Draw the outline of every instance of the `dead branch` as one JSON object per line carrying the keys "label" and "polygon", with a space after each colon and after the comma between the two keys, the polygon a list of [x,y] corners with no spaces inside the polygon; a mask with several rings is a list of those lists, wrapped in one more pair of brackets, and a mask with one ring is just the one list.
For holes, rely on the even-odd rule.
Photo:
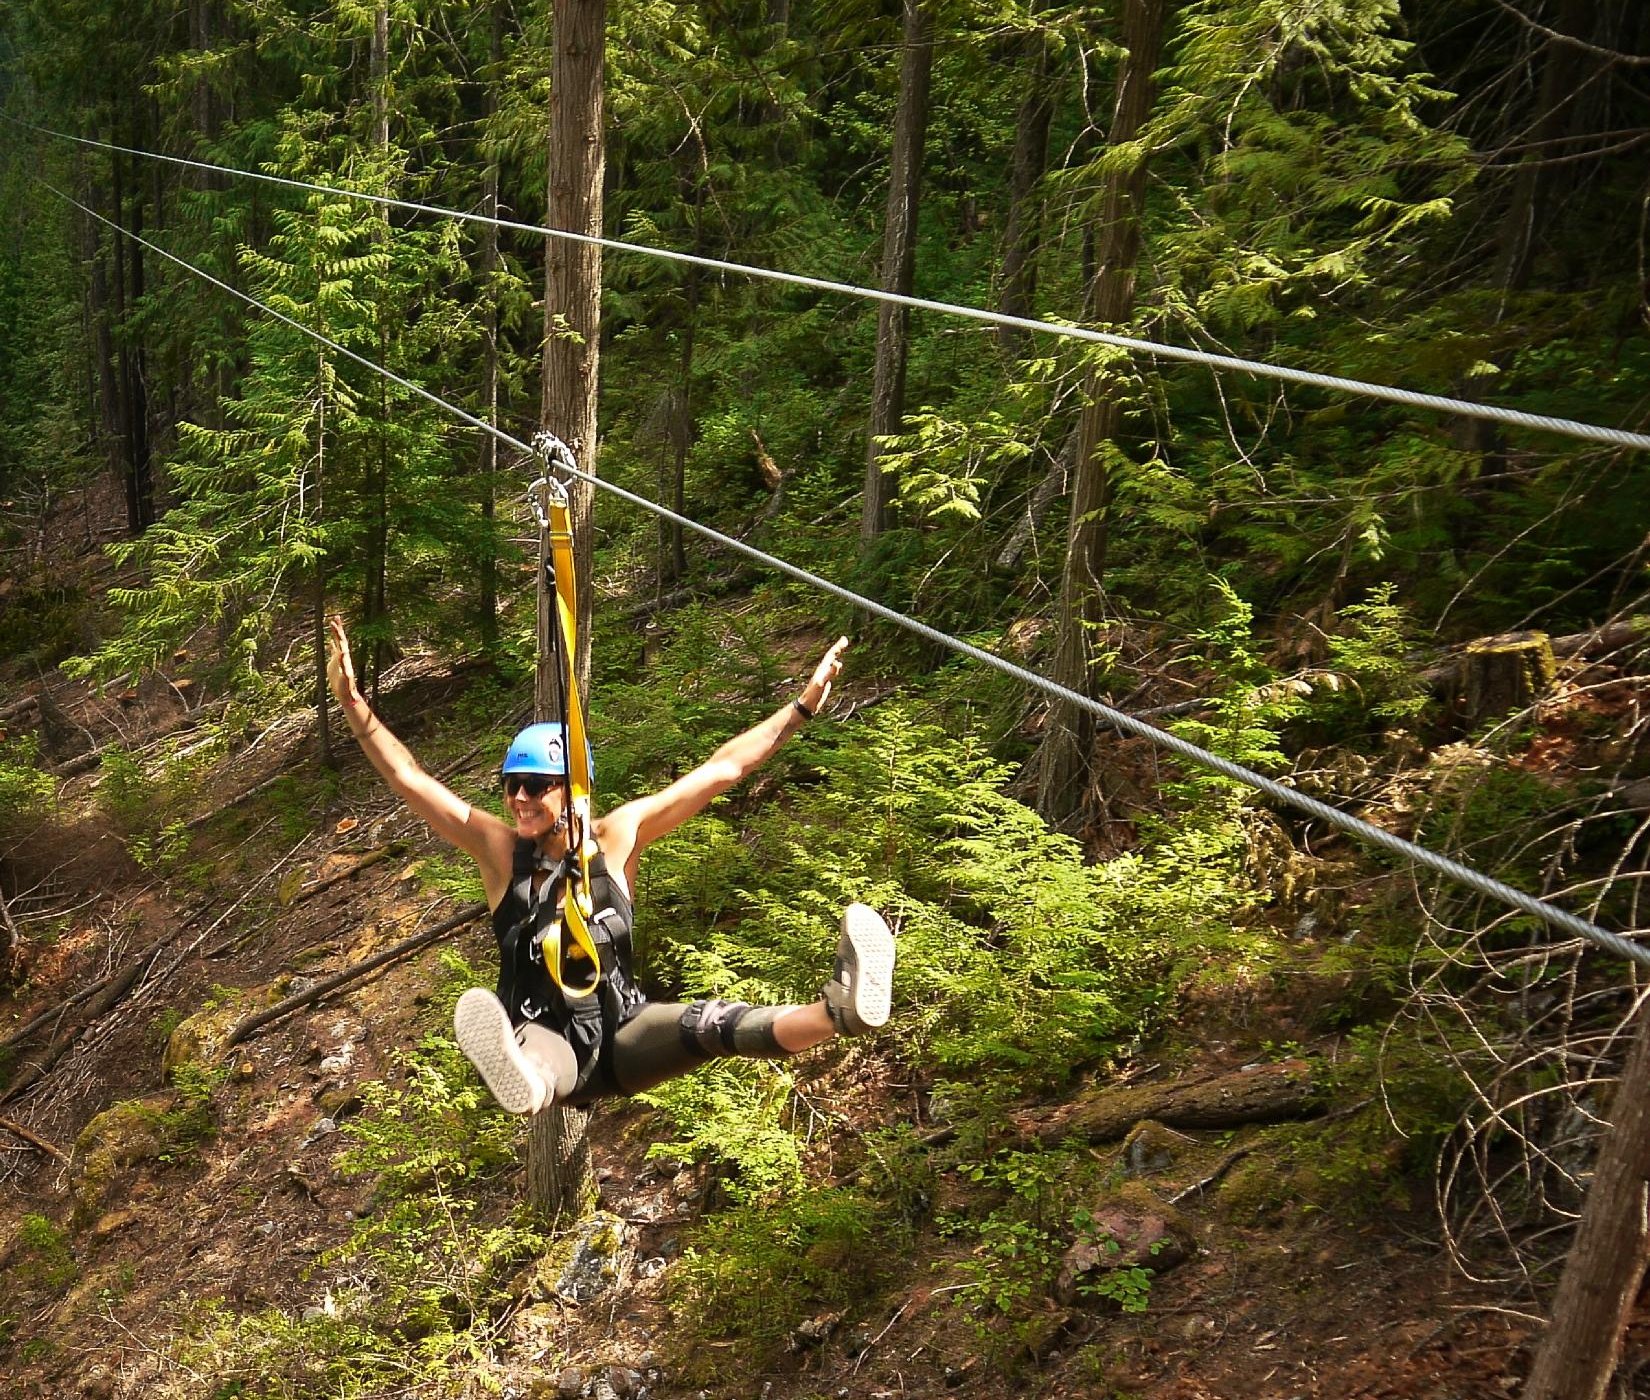
{"label": "dead branch", "polygon": [[350,867],[302,887],[291,902],[295,904],[301,903],[335,885],[352,878],[360,872],[389,858],[393,855],[404,853],[407,848],[403,843],[394,842],[369,853]]}
{"label": "dead branch", "polygon": [[1168,1198],[1168,1204],[1177,1206],[1189,1198],[1200,1193],[1220,1181],[1231,1168],[1253,1150],[1253,1145],[1247,1145],[1232,1150],[1225,1155],[1208,1175]]}
{"label": "dead branch", "polygon": [[358,980],[379,969],[405,957],[443,936],[488,913],[485,904],[469,905],[441,924],[413,935],[371,957],[320,980],[315,985],[237,1023],[229,1032],[224,1042],[224,1050],[232,1048],[254,1032],[297,1009],[316,1002],[339,987]]}
{"label": "dead branch", "polygon": [[184,831],[193,831],[197,829],[221,815],[226,811],[268,791],[287,775],[283,769],[240,793],[229,798],[210,810],[187,820],[184,824]]}
{"label": "dead branch", "polygon": [[1051,456],[1049,467],[1029,496],[1024,514],[1019,517],[993,564],[996,571],[1009,572],[1016,567],[1026,550],[1033,542],[1047,512],[1063,490],[1069,474],[1077,439],[1073,430],[1059,453]]}
{"label": "dead branch", "polygon": [[0,1116],[0,1128],[10,1133],[64,1164],[69,1163],[69,1157],[62,1150],[11,1119]]}
{"label": "dead branch", "polygon": [[14,921],[4,894],[0,891],[0,929],[4,929],[5,947],[0,949],[0,978],[8,977],[22,941],[19,931]]}

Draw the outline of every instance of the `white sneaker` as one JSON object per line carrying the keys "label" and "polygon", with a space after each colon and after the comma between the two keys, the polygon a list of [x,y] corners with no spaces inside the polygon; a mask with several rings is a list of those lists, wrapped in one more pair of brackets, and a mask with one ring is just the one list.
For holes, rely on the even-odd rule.
{"label": "white sneaker", "polygon": [[495,994],[483,988],[476,987],[464,991],[455,1007],[454,1024],[457,1043],[501,1106],[510,1113],[533,1114],[548,1103],[552,1095],[548,1082],[523,1052],[504,1007]]}
{"label": "white sneaker", "polygon": [[823,990],[828,1014],[839,1034],[853,1036],[884,1025],[890,1014],[895,945],[885,919],[871,906],[855,902],[843,912],[834,974]]}

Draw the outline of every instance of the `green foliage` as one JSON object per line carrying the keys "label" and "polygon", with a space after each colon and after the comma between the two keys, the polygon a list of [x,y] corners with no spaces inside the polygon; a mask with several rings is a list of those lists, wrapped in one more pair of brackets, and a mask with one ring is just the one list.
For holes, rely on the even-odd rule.
{"label": "green foliage", "polygon": [[1352,693],[1343,688],[1332,691],[1328,699],[1314,692],[1313,717],[1321,719],[1323,709],[1330,709],[1332,719],[1353,706],[1373,724],[1388,725],[1414,722],[1428,707],[1427,686],[1407,657],[1408,613],[1394,598],[1396,586],[1389,582],[1372,589],[1365,602],[1346,606],[1340,614],[1346,629],[1327,638],[1331,666],[1351,683]]}
{"label": "green foliage", "polygon": [[959,1294],[958,1303],[1003,1315],[1022,1313],[1050,1290],[1066,1242],[1065,1235],[1076,1220],[1077,1202],[1084,1182],[1093,1178],[1074,1154],[1065,1151],[1038,1152],[1003,1151],[963,1167],[963,1175],[1000,1200],[979,1219],[944,1222],[949,1230],[975,1239],[974,1253],[959,1266],[974,1287]]}
{"label": "green foliage", "polygon": [[601,789],[615,803],[703,761],[718,743],[776,708],[775,692],[785,675],[773,643],[776,620],[769,611],[757,617],[690,604],[672,615],[669,634],[659,639],[657,652],[645,670],[624,638],[605,636],[601,671],[595,676],[591,726]]}
{"label": "green foliage", "polygon": [[438,894],[450,899],[471,902],[484,902],[484,893],[478,869],[474,863],[466,857],[444,854],[426,856],[418,862],[417,875],[421,889],[428,893]]}
{"label": "green foliage", "polygon": [[[218,1393],[294,1397],[317,1394],[363,1400],[392,1386],[460,1384],[490,1371],[493,1320],[506,1302],[509,1273],[547,1244],[525,1221],[486,1210],[517,1157],[519,1124],[494,1105],[449,1037],[432,1033],[397,1058],[401,1081],[363,1085],[364,1110],[342,1126],[351,1144],[338,1160],[339,1170],[374,1181],[372,1208],[356,1221],[349,1240],[323,1262],[343,1266],[354,1284],[326,1291],[318,1307],[300,1313],[271,1309],[238,1316],[219,1303],[197,1303],[187,1310],[187,1330],[174,1355],[220,1388]],[[474,985],[477,973],[449,952],[435,1000],[444,1022],[464,985]]]}
{"label": "green foliage", "polygon": [[[1243,766],[1262,771],[1279,769],[1286,763],[1278,732],[1279,724],[1301,712],[1301,698],[1287,687],[1277,687],[1253,637],[1253,609],[1227,580],[1214,579],[1215,604],[1212,618],[1194,637],[1202,657],[1220,679],[1213,706],[1214,720],[1184,720],[1172,726],[1174,734]],[[1221,774],[1198,768],[1189,775],[1190,788],[1245,794],[1249,787]]]}
{"label": "green foliage", "polygon": [[[779,1202],[749,1202],[710,1218],[694,1232],[690,1244],[669,1275],[671,1303],[691,1336],[713,1341],[732,1338],[745,1344],[749,1364],[766,1365],[801,1321],[824,1308],[844,1308],[863,1298],[897,1253],[899,1227],[873,1199],[852,1190],[811,1185]],[[726,1352],[714,1352],[705,1364],[720,1356],[725,1367]]]}
{"label": "green foliage", "polygon": [[778,1064],[720,1059],[687,1077],[667,1082],[637,1098],[660,1111],[675,1136],[655,1143],[649,1150],[649,1158],[681,1162],[708,1161],[732,1172],[728,1192],[735,1202],[771,1200],[803,1188],[802,1141],[793,1127],[795,1082],[793,1076]]}
{"label": "green foliage", "polygon": [[[1082,1285],[1080,1290],[1092,1296],[1114,1302],[1123,1313],[1144,1313],[1149,1308],[1151,1285],[1154,1271],[1145,1266],[1132,1265],[1100,1272],[1098,1276]],[[1118,1247],[1114,1241],[1107,1241],[1112,1251],[1117,1251]]]}
{"label": "green foliage", "polygon": [[[812,999],[829,960],[837,911],[851,898],[865,898],[898,916],[901,951],[898,1001],[909,1052],[961,1076],[1010,1067],[1052,1084],[1137,1030],[1149,1007],[1148,971],[1169,937],[1192,917],[1219,918],[1232,907],[1230,883],[1213,870],[1187,887],[1160,877],[1156,855],[1087,868],[1075,843],[1050,832],[1032,812],[1000,793],[1007,771],[969,738],[953,738],[892,703],[881,708],[875,733],[807,740],[807,756],[824,781],[794,784],[786,803],[765,805],[751,817],[739,841],[725,823],[700,819],[650,851],[645,896],[651,922],[650,966],[675,969],[695,995],[713,991],[758,1000]],[[1183,856],[1165,852],[1166,877],[1184,873]]]}
{"label": "green foliage", "polygon": [[159,1146],[155,1159],[171,1165],[198,1161],[198,1149],[217,1134],[217,1117],[213,1102],[214,1091],[229,1077],[227,1068],[205,1066],[192,1062],[178,1065],[172,1072],[172,1084],[177,1096],[177,1106],[167,1109],[139,1108],[138,1117],[152,1129]]}
{"label": "green foliage", "polygon": [[123,832],[147,836],[162,844],[187,845],[179,818],[199,801],[202,781],[229,747],[223,729],[209,729],[203,734],[194,731],[184,754],[168,752],[153,760],[114,746],[103,752],[96,798],[104,812]]}
{"label": "green foliage", "polygon": [[[496,1108],[449,1036],[431,1033],[398,1060],[405,1077],[401,1085],[372,1084],[362,1087],[366,1110],[343,1125],[353,1144],[339,1166],[348,1173],[374,1175],[382,1199],[416,1208],[426,1187],[449,1190],[466,1179],[495,1172],[513,1160],[517,1122]],[[442,951],[442,976],[432,1003],[445,1026],[462,990],[481,981],[479,973],[451,950]],[[388,1228],[382,1214],[364,1229],[374,1236]]]}
{"label": "green foliage", "polygon": [[187,1017],[187,1013],[180,1009],[169,1007],[155,1015],[150,1021],[146,1037],[156,1049],[164,1049],[176,1029]]}
{"label": "green foliage", "polygon": [[863,1140],[865,1159],[859,1173],[858,1184],[902,1221],[915,1226],[927,1217],[932,1207],[938,1182],[938,1171],[918,1130],[911,1124],[897,1123],[867,1132]]}
{"label": "green foliage", "polygon": [[1002,469],[1027,460],[1034,448],[1018,436],[1015,425],[996,412],[968,422],[949,421],[931,410],[910,416],[911,431],[882,441],[885,449],[878,459],[883,471],[897,479],[899,503],[917,519],[942,522],[948,515],[966,521],[979,520],[983,481],[989,469]]}
{"label": "green foliage", "polygon": [[61,1294],[77,1279],[79,1270],[72,1253],[68,1235],[45,1216],[30,1211],[24,1215],[19,1228],[11,1268],[18,1283],[27,1288],[53,1295]]}
{"label": "green foliage", "polygon": [[22,833],[44,817],[56,792],[57,780],[40,767],[38,739],[31,733],[0,739],[0,832],[9,835]]}
{"label": "green foliage", "polygon": [[51,668],[84,646],[90,623],[90,606],[81,589],[70,584],[42,582],[28,585],[11,593],[0,610],[0,655],[39,668]]}

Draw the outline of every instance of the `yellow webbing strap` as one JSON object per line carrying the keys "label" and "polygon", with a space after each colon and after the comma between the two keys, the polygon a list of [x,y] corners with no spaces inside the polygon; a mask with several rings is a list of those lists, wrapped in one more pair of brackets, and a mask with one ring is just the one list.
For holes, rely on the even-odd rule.
{"label": "yellow webbing strap", "polygon": [[[565,668],[565,750],[570,792],[568,842],[577,852],[578,869],[570,884],[563,912],[563,930],[557,947],[545,946],[547,970],[566,996],[574,999],[592,994],[600,983],[600,958],[588,926],[594,910],[590,890],[590,860],[598,851],[591,833],[591,773],[583,707],[576,681],[577,633],[577,596],[570,509],[565,492],[549,494],[547,528],[554,585],[553,605],[561,643],[559,661]],[[588,971],[581,977],[565,978],[562,969],[563,960],[588,961]]]}

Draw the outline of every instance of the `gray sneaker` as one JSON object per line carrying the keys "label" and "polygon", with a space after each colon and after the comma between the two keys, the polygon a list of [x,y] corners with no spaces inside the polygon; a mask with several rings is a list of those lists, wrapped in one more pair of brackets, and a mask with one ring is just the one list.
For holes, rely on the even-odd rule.
{"label": "gray sneaker", "polygon": [[823,990],[827,1011],[838,1034],[853,1036],[881,1026],[889,1019],[895,951],[894,941],[886,922],[877,911],[862,903],[852,903],[843,912],[834,973]]}
{"label": "gray sneaker", "polygon": [[552,1095],[548,1082],[523,1052],[502,1002],[489,990],[475,986],[463,992],[455,1008],[454,1021],[456,1041],[501,1106],[510,1113],[530,1114],[547,1105]]}

